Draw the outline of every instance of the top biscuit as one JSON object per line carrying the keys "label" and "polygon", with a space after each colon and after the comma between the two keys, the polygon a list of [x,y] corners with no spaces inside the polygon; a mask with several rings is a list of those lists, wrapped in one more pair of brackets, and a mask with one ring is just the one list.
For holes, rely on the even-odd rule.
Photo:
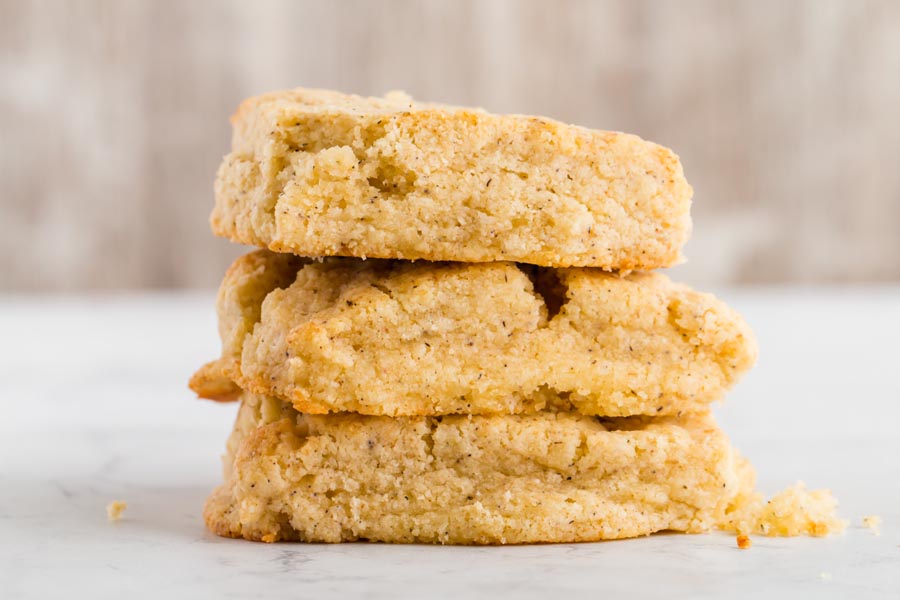
{"label": "top biscuit", "polygon": [[304,256],[344,256],[474,262],[507,260],[546,266],[587,266],[613,270],[647,270],[676,264],[692,227],[689,214],[691,193],[678,158],[672,151],[629,134],[590,130],[540,117],[489,114],[481,110],[415,102],[405,94],[393,93],[381,98],[366,98],[329,91],[297,89],[246,99],[233,117],[232,151],[218,169],[212,231],[233,241]]}

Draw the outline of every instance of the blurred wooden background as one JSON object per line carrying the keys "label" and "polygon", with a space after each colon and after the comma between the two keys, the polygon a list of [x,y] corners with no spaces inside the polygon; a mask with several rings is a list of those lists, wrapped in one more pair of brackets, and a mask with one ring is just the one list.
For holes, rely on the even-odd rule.
{"label": "blurred wooden background", "polygon": [[211,236],[207,227],[214,171],[229,142],[228,117],[243,96],[298,85],[335,88],[369,95],[401,88],[422,99],[483,106],[491,111],[537,113],[592,127],[631,131],[677,150],[695,190],[695,233],[678,276],[695,283],[899,281],[900,273],[900,2],[887,0],[607,1],[572,0],[390,1],[31,1],[0,0],[0,291],[214,286],[239,249]]}

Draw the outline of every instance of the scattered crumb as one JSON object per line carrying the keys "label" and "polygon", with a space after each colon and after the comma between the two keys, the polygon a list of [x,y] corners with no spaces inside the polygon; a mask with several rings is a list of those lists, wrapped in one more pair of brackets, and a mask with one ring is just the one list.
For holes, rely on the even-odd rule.
{"label": "scattered crumb", "polygon": [[115,522],[120,520],[124,511],[127,509],[127,503],[123,501],[114,500],[107,505],[107,511],[108,521]]}
{"label": "scattered crumb", "polygon": [[882,523],[882,517],[875,515],[871,515],[863,517],[862,522],[863,526],[871,530],[876,536],[881,534],[880,527]]}
{"label": "scattered crumb", "polygon": [[802,482],[784,490],[767,501],[757,492],[742,494],[729,508],[719,528],[739,534],[757,534],[771,537],[778,536],[795,536],[804,534],[818,537],[840,532],[845,529],[847,522],[837,517],[836,511],[837,502],[828,490],[807,490]]}
{"label": "scattered crumb", "polygon": [[820,575],[820,579],[823,581],[831,581],[832,577],[831,573],[827,572],[821,572]]}
{"label": "scattered crumb", "polygon": [[752,545],[752,540],[748,536],[744,535],[738,535],[736,539],[738,549],[749,549]]}

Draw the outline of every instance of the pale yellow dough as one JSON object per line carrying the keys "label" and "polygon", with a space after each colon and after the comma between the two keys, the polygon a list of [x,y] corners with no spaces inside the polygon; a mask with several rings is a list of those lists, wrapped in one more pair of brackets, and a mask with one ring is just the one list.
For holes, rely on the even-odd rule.
{"label": "pale yellow dough", "polygon": [[202,368],[191,384],[201,396],[232,400],[239,389],[280,397],[307,414],[346,411],[375,415],[510,414],[557,410],[604,416],[669,415],[703,411],[752,366],[757,353],[752,334],[738,314],[710,295],[697,293],[658,274],[611,275],[595,269],[518,268],[514,263],[467,264],[339,259],[308,262],[260,250],[236,261],[220,288],[218,308],[223,346],[222,358]]}
{"label": "pale yellow dough", "polygon": [[383,98],[365,98],[323,90],[297,89],[246,99],[233,118],[232,150],[219,169],[215,186],[216,204],[210,220],[214,233],[238,242],[305,256],[346,256],[481,262],[508,260],[548,266],[591,266],[610,270],[651,269],[676,264],[692,227],[689,214],[692,191],[684,177],[678,157],[672,151],[629,134],[584,129],[541,117],[490,114],[480,110],[419,103],[398,92]]}

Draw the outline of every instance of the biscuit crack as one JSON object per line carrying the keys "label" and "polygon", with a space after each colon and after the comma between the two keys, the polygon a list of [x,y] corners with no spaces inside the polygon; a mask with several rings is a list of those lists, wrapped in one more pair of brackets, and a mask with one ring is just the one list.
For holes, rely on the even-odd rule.
{"label": "biscuit crack", "polygon": [[528,277],[532,284],[532,292],[541,299],[547,310],[547,321],[551,320],[559,314],[568,300],[568,287],[560,277],[557,269],[538,267],[517,263],[517,267]]}
{"label": "biscuit crack", "polygon": [[424,444],[426,456],[429,461],[434,461],[434,456],[433,452],[434,444],[434,434],[441,419],[440,417],[432,417],[426,419],[425,425],[426,429],[421,438]]}

